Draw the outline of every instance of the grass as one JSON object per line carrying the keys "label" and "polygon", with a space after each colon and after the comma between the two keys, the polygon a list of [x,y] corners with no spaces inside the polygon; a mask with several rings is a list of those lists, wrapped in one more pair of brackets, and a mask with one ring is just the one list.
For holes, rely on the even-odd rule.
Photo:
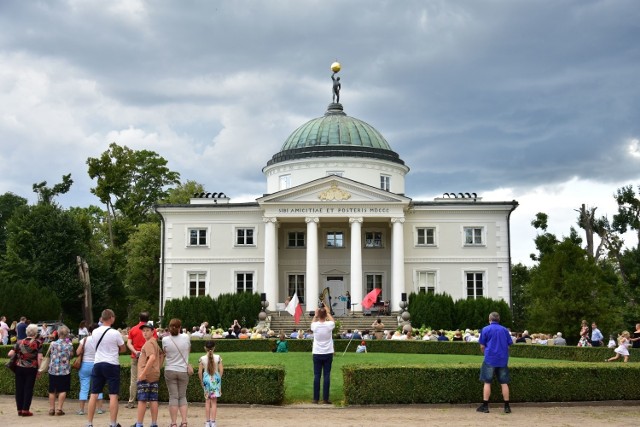
{"label": "grass", "polygon": [[[294,352],[284,353],[242,352],[221,353],[224,366],[255,365],[283,365],[286,371],[285,380],[285,404],[304,402],[312,401],[313,368],[312,355],[308,353]],[[351,364],[425,365],[444,364],[476,364],[480,367],[483,356],[448,355],[375,353],[358,354],[350,351],[343,356],[341,352],[336,354],[332,364],[330,399],[337,403],[344,400],[342,367]],[[558,360],[538,359],[510,358],[510,366],[524,363],[531,364],[555,364],[563,362]],[[191,354],[190,361],[195,367],[201,354]],[[565,361],[563,363],[576,363]]]}

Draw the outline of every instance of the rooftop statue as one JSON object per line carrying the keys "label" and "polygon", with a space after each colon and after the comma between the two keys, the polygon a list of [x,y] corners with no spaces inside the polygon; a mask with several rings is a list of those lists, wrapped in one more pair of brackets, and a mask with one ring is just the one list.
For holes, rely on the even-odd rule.
{"label": "rooftop statue", "polygon": [[333,99],[332,97],[333,102],[338,103],[340,102],[340,92],[341,88],[340,77],[336,77],[336,75],[341,69],[341,64],[336,61],[331,65],[331,69],[333,73],[331,77],[333,82]]}

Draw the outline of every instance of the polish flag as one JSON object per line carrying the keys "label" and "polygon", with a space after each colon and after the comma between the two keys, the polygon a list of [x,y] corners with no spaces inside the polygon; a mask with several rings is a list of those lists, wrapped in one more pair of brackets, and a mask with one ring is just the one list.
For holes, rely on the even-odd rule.
{"label": "polish flag", "polygon": [[296,324],[300,323],[300,319],[302,315],[302,308],[299,302],[299,300],[297,296],[297,293],[294,293],[294,295],[287,306],[285,308],[286,311],[290,313],[294,317],[294,321]]}
{"label": "polish flag", "polygon": [[377,300],[378,295],[381,293],[381,288],[375,288],[370,292],[368,293],[362,301],[361,304],[363,308],[369,309]]}

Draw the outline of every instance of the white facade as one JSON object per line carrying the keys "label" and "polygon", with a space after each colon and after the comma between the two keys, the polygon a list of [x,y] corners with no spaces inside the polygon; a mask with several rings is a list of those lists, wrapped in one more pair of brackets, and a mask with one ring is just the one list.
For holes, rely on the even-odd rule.
{"label": "white facade", "polygon": [[[350,293],[354,311],[361,311],[360,300],[376,286],[382,289],[381,298],[390,301],[391,310],[397,311],[403,295],[415,292],[449,293],[454,299],[488,297],[510,301],[510,247],[509,224],[510,213],[518,206],[516,201],[487,202],[479,198],[439,198],[432,201],[413,201],[404,195],[406,175],[410,169],[387,148],[368,149],[375,155],[349,155],[350,145],[336,145],[335,140],[331,146],[320,146],[317,150],[326,149],[325,157],[306,154],[271,161],[263,170],[267,181],[267,194],[252,203],[229,203],[228,199],[193,199],[190,205],[163,205],[156,208],[163,218],[161,272],[161,316],[166,301],[186,296],[209,295],[247,291],[265,293],[271,310],[295,292],[309,311],[317,306],[319,294],[328,287],[334,297]],[[297,153],[295,148],[280,153]],[[337,315],[343,309],[338,302]]]}

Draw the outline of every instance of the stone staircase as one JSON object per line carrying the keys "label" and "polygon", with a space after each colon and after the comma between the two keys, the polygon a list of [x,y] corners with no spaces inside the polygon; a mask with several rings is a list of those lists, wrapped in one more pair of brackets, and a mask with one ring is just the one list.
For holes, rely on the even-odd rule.
{"label": "stone staircase", "polygon": [[[365,315],[361,313],[354,314],[335,317],[336,321],[340,321],[340,333],[346,332],[348,329],[352,330],[357,329],[361,331],[368,330],[372,330],[371,324],[379,317],[385,326],[385,329],[396,329],[398,325],[398,315],[394,313],[389,316]],[[285,310],[280,312],[269,312],[270,318],[269,325],[270,329],[278,333],[282,330],[288,335],[295,329],[301,329],[305,330],[309,329],[312,318],[307,312],[301,318],[300,323],[296,325],[293,317]]]}

